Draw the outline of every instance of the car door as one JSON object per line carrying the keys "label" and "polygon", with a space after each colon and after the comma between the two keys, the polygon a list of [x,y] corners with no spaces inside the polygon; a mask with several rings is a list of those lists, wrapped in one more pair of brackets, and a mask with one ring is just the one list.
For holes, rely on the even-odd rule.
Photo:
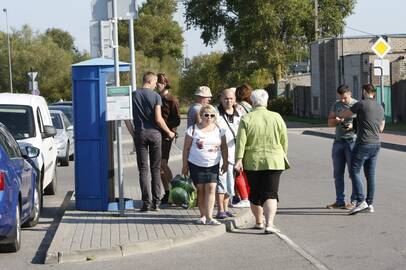
{"label": "car door", "polygon": [[33,191],[32,178],[32,167],[26,163],[22,156],[18,145],[12,136],[2,128],[0,128],[0,139],[4,149],[8,154],[13,168],[20,186],[20,189],[22,201],[22,207],[21,211],[22,217],[27,216],[31,208],[31,203],[30,196]]}
{"label": "car door", "polygon": [[46,138],[44,138],[45,131],[44,130],[44,116],[39,106],[37,109],[37,120],[39,128],[41,134],[42,144],[41,150],[44,164],[44,187],[45,187],[52,181],[53,175],[53,166],[55,161],[54,158],[56,154],[54,156],[53,152],[56,151],[56,146],[54,145],[54,141],[52,137]]}
{"label": "car door", "polygon": [[64,123],[64,128],[67,133],[68,137],[69,137],[70,147],[70,155],[74,153],[74,145],[73,130],[73,126],[70,122],[66,116],[67,115],[61,114],[63,123]]}

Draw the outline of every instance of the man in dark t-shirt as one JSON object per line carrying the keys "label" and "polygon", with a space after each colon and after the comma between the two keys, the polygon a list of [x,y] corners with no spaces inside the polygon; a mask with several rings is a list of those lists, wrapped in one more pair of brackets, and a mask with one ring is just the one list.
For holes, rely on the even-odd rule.
{"label": "man in dark t-shirt", "polygon": [[[350,215],[355,214],[361,211],[374,212],[373,202],[375,189],[375,174],[377,158],[380,148],[380,140],[379,133],[383,132],[385,124],[383,107],[374,100],[376,92],[374,86],[370,84],[363,85],[363,100],[355,104],[348,110],[343,112],[341,116],[343,117],[347,117],[353,114],[357,114],[358,122],[357,137],[355,146],[353,150],[350,173],[353,185],[353,191],[357,201],[357,205],[349,211]],[[364,194],[362,180],[360,175],[362,167],[364,167],[364,172],[367,183],[367,194],[366,199]]]}
{"label": "man in dark t-shirt", "polygon": [[[140,211],[145,212],[149,210],[158,211],[161,197],[161,179],[160,175],[161,159],[161,129],[171,139],[175,137],[175,133],[170,130],[167,126],[161,115],[161,111],[162,101],[160,95],[154,91],[157,81],[157,77],[155,73],[151,72],[146,72],[143,77],[143,88],[133,92],[132,97],[133,119],[133,128],[130,121],[126,121],[126,125],[134,140],[136,148],[138,171],[139,169],[139,178],[143,204]],[[148,159],[150,162],[151,178],[151,182],[148,181]],[[153,196],[151,201],[150,194]]]}

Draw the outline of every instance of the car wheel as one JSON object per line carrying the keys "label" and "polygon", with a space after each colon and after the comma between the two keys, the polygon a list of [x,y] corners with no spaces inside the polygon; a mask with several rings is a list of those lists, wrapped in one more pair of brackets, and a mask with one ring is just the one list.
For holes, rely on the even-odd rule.
{"label": "car wheel", "polygon": [[66,149],[66,152],[65,157],[61,158],[60,161],[61,166],[69,166],[69,148],[70,146],[68,142]]}
{"label": "car wheel", "polygon": [[16,252],[20,249],[21,243],[21,224],[20,207],[19,202],[16,207],[16,211],[15,215],[16,215],[14,227],[14,233],[13,231],[14,237],[13,242],[4,246],[6,251],[12,252]]}
{"label": "car wheel", "polygon": [[54,172],[53,178],[50,184],[45,188],[44,193],[46,195],[55,195],[57,191],[57,174],[56,167],[56,163],[55,161]]}
{"label": "car wheel", "polygon": [[38,224],[39,219],[40,215],[41,207],[41,193],[39,181],[36,181],[36,185],[34,191],[34,199],[32,211],[29,220],[22,226],[33,227]]}

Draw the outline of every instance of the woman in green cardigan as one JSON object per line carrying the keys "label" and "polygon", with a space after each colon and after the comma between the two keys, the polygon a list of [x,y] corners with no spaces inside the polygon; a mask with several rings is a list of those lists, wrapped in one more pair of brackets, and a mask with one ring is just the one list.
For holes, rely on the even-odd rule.
{"label": "woman in green cardigan", "polygon": [[[268,94],[264,89],[259,89],[252,92],[251,97],[253,108],[251,112],[242,117],[237,135],[236,150],[236,157],[235,170],[239,171],[243,169],[247,176],[250,188],[249,199],[251,203],[251,208],[256,220],[255,229],[265,229],[265,234],[278,233],[279,231],[274,225],[274,219],[277,209],[279,182],[281,174],[284,170],[290,168],[287,158],[288,141],[286,125],[280,114],[267,110]],[[263,214],[265,217],[265,225],[263,221]]]}

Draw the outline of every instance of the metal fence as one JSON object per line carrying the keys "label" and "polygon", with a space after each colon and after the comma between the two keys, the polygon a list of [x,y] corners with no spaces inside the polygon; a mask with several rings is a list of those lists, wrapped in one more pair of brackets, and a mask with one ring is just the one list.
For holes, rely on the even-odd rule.
{"label": "metal fence", "polygon": [[400,80],[392,85],[392,112],[393,122],[396,123],[401,122],[406,123],[406,80]]}
{"label": "metal fence", "polygon": [[293,114],[302,117],[311,117],[311,87],[309,86],[296,86],[293,90]]}

